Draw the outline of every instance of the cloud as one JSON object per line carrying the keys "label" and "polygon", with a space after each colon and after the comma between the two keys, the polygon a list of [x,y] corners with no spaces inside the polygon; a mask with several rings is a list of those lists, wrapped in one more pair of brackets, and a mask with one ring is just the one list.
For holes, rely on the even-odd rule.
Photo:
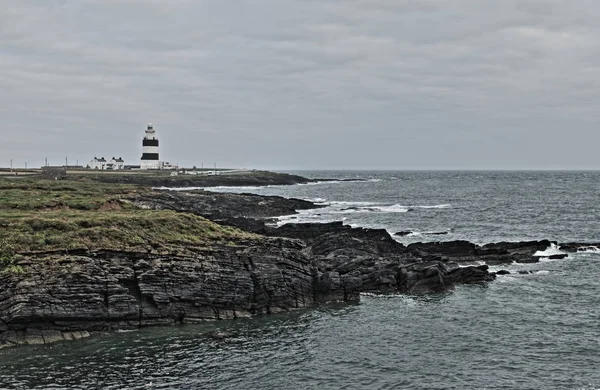
{"label": "cloud", "polygon": [[62,2],[0,0],[0,110],[3,120],[1,156],[40,165],[45,156],[62,160],[68,154],[83,160],[99,155],[123,155],[131,164],[137,160],[145,122],[154,122],[161,136],[164,159],[191,165],[214,160],[224,165],[273,168],[600,168],[593,146],[600,140],[597,131],[600,76],[597,21],[600,6],[591,1],[531,0],[394,0],[250,1],[66,0]]}

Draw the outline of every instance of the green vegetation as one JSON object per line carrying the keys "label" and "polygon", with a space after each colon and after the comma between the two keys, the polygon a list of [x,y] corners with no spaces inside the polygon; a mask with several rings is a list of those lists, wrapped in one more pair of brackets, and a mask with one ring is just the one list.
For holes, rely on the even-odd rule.
{"label": "green vegetation", "polygon": [[146,210],[137,209],[126,199],[152,190],[138,186],[81,182],[53,181],[27,179],[22,180],[0,180],[0,243],[0,268],[7,269],[12,266],[15,254],[37,251],[81,249],[145,250],[149,248],[164,249],[174,249],[182,247],[205,247],[217,242],[228,245],[240,238],[250,238],[255,236],[236,229],[219,225],[195,215],[170,211]]}
{"label": "green vegetation", "polygon": [[147,189],[135,186],[121,185],[106,185],[90,182],[75,182],[27,179],[17,180],[0,180],[0,213],[9,210],[19,210],[28,211],[57,209],[96,210],[113,200],[117,200],[125,196],[150,191]]}
{"label": "green vegetation", "polygon": [[18,256],[15,252],[14,248],[8,241],[4,239],[0,239],[0,272],[22,273],[24,271],[20,265],[16,265],[14,261],[18,260]]}

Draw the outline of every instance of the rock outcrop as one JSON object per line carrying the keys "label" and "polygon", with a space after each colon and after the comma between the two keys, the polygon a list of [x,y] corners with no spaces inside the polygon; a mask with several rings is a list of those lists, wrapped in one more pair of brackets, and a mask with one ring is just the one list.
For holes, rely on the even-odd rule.
{"label": "rock outcrop", "polygon": [[199,190],[182,192],[164,191],[156,191],[149,195],[140,195],[126,200],[141,208],[160,210],[172,210],[196,214],[223,225],[233,226],[249,232],[263,234],[272,230],[264,224],[271,218],[278,216],[295,214],[297,211],[322,207],[307,201],[296,199],[289,199],[277,196],[262,196],[251,194],[239,194],[219,193]]}
{"label": "rock outcrop", "polygon": [[431,242],[409,244],[406,249],[415,255],[420,257],[460,263],[473,264],[480,262],[484,262],[489,265],[508,264],[515,262],[520,263],[533,263],[539,261],[539,257],[533,256],[536,252],[545,250],[553,243],[547,240],[540,241],[518,242],[504,242],[488,244],[481,246],[465,241]]}
{"label": "rock outcrop", "polygon": [[[235,245],[212,248],[187,248],[182,252],[152,251],[145,253],[131,253],[112,251],[69,253],[47,253],[31,254],[19,262],[25,271],[21,274],[0,273],[0,344],[35,343],[49,338],[62,340],[86,334],[82,332],[228,319],[293,310],[311,305],[317,300],[325,302],[338,297],[337,286],[315,288],[313,276],[317,272],[302,251],[303,244],[295,240],[273,238],[239,242]],[[29,336],[39,334],[43,337],[33,339]]]}
{"label": "rock outcrop", "polygon": [[294,310],[325,302],[340,301],[357,301],[361,292],[382,294],[399,293],[417,294],[446,291],[458,284],[486,283],[497,276],[479,263],[496,264],[537,261],[533,254],[548,247],[551,242],[499,243],[480,246],[464,241],[404,245],[394,240],[385,230],[353,228],[338,222],[326,224],[288,224],[277,228],[264,223],[268,218],[317,206],[305,201],[245,194],[239,195],[204,192],[180,193],[158,191],[125,198],[126,202],[140,208],[195,213],[217,222],[261,234],[240,236],[229,242],[192,246],[148,247],[146,251],[88,250],[24,253],[15,264],[22,272],[0,272],[0,346],[49,342],[82,338],[96,331],[230,319]]}

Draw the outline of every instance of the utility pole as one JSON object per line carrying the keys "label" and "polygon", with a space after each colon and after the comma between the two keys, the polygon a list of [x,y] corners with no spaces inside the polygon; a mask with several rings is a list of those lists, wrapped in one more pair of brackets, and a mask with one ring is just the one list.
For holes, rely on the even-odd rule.
{"label": "utility pole", "polygon": [[10,159],[10,170],[12,173],[13,169],[13,161],[14,160]]}
{"label": "utility pole", "polygon": [[27,162],[25,162],[25,170],[27,170]]}
{"label": "utility pole", "polygon": [[46,156],[45,161],[45,166],[48,167],[48,160]]}
{"label": "utility pole", "polygon": [[68,157],[65,157],[65,168],[69,167],[68,166]]}

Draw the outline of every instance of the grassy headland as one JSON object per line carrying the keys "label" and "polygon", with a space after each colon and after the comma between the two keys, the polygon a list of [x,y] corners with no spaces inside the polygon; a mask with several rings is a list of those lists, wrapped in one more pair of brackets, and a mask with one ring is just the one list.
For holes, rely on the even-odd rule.
{"label": "grassy headland", "polygon": [[219,225],[196,215],[163,210],[146,210],[137,208],[124,198],[149,193],[151,189],[139,186],[81,181],[58,181],[29,178],[16,180],[0,180],[0,242],[3,242],[0,255],[4,256],[4,262],[9,261],[5,258],[13,254],[41,251],[84,249],[146,250],[151,247],[168,249],[186,246],[206,246],[217,242],[228,243],[236,239],[253,237],[252,235],[233,228]]}

